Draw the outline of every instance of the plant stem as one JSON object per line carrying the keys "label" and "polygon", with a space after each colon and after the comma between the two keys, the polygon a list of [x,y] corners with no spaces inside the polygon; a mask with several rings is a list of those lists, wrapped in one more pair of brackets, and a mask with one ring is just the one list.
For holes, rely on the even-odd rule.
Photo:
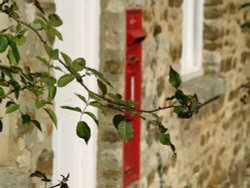
{"label": "plant stem", "polygon": [[[76,75],[68,66],[64,63],[62,59],[58,58],[58,62],[72,74],[77,76],[76,77],[76,81],[89,93],[91,92],[92,93],[97,97],[103,100],[108,102],[108,103],[120,106],[123,110],[127,109],[129,110],[136,111],[139,113],[152,113],[160,111],[167,109],[178,107],[176,105],[172,105],[163,107],[160,107],[156,109],[150,110],[138,109],[134,107],[127,107],[126,105],[118,103],[112,100],[90,90],[83,82],[81,77]],[[41,42],[45,45],[47,45],[47,43],[41,35],[32,25],[25,22],[14,17],[10,15],[9,16],[17,22],[27,27],[33,31],[37,35]]]}
{"label": "plant stem", "polygon": [[16,22],[21,24],[27,27],[33,31],[34,33],[35,31],[35,33],[39,38],[43,44],[48,44],[46,42],[41,35],[37,30],[36,28],[35,30],[35,28],[30,25],[32,24],[29,24],[21,20],[20,20],[13,16],[9,15],[9,17],[10,17],[16,21]]}

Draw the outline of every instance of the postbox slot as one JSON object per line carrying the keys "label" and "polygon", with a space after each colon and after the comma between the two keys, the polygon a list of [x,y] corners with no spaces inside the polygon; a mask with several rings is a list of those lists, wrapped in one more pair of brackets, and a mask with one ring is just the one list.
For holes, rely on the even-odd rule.
{"label": "postbox slot", "polygon": [[128,44],[130,45],[134,45],[141,42],[146,38],[146,34],[142,31],[135,29],[136,30],[132,30],[128,31]]}
{"label": "postbox slot", "polygon": [[141,42],[145,39],[146,36],[140,36],[142,37],[138,37],[134,39],[131,45],[134,45]]}

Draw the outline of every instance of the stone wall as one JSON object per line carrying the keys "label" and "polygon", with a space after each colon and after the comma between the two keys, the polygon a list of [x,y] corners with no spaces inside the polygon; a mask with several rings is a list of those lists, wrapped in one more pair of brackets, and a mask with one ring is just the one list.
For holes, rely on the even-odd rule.
{"label": "stone wall", "polygon": [[[52,174],[52,169],[53,153],[51,143],[53,126],[48,116],[44,113],[39,111],[35,111],[33,96],[26,92],[25,92],[20,96],[21,100],[21,104],[22,111],[29,114],[36,119],[41,120],[43,133],[33,126],[24,126],[19,113],[13,113],[10,115],[5,115],[5,109],[0,105],[1,118],[3,116],[4,125],[3,130],[0,134],[0,146],[1,150],[0,159],[0,187],[9,188],[18,187],[23,188],[34,187],[44,187],[44,184],[40,184],[40,180],[32,179],[28,176],[36,170],[44,172],[50,178]],[[23,58],[21,63],[35,70],[39,70],[43,69],[42,65],[37,64],[34,56],[44,54],[43,48],[37,37],[31,32],[27,32],[27,44],[20,49]],[[19,6],[22,19],[29,23],[34,19],[36,10],[34,6],[30,3],[26,3],[26,1],[17,1]],[[50,13],[54,12],[55,8],[53,1],[49,0],[40,1],[46,12]],[[9,18],[1,14],[0,17],[1,29],[13,23]],[[2,54],[1,59],[4,58]]]}
{"label": "stone wall", "polygon": [[[246,188],[250,186],[249,177],[250,147],[248,139],[250,135],[250,119],[248,115],[250,111],[250,103],[243,105],[239,98],[244,94],[239,88],[249,74],[249,43],[250,31],[240,29],[243,13],[238,8],[243,1],[229,0],[205,0],[204,11],[204,47],[203,55],[204,75],[187,81],[183,85],[183,89],[191,93],[196,92],[200,98],[201,102],[209,102],[200,109],[200,113],[188,120],[181,120],[169,111],[161,111],[159,114],[169,129],[172,140],[178,152],[175,157],[169,148],[160,144],[157,140],[157,129],[143,120],[141,127],[141,179],[129,187],[154,188],[182,188],[190,184],[194,188],[230,188]],[[125,13],[127,8],[143,8],[143,30],[147,33],[147,37],[143,44],[143,59],[142,108],[151,109],[164,105],[164,99],[172,94],[172,90],[168,83],[168,68],[170,64],[179,71],[182,46],[182,0],[107,0],[101,2],[101,69],[113,83],[114,89],[120,93],[124,93],[125,41]],[[113,111],[101,111],[100,116],[99,138],[98,145],[98,188],[119,188],[122,184],[122,142],[112,124]]]}

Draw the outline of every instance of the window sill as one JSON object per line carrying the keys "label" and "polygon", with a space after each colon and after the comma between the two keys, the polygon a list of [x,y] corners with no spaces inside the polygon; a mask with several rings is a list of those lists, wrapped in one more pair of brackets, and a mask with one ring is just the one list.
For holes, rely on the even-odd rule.
{"label": "window sill", "polygon": [[196,93],[198,96],[201,103],[207,103],[207,102],[217,98],[225,92],[225,86],[224,88],[225,83],[224,78],[216,74],[206,74],[208,75],[204,75],[196,77],[190,80],[184,81],[181,88],[184,92],[188,94],[192,94]]}

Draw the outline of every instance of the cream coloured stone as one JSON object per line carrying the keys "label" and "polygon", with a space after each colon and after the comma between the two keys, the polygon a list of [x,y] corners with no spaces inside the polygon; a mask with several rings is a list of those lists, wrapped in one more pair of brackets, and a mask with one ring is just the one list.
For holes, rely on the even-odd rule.
{"label": "cream coloured stone", "polygon": [[20,137],[17,142],[18,146],[20,151],[23,151],[25,148],[25,141],[23,137]]}
{"label": "cream coloured stone", "polygon": [[35,14],[36,10],[33,4],[24,4],[26,5],[25,10],[25,12],[27,16],[27,21],[28,23],[32,23],[35,18]]}
{"label": "cream coloured stone", "polygon": [[17,156],[16,161],[18,165],[18,167],[22,168],[27,167],[30,165],[31,155],[30,150],[29,152],[26,148],[22,153],[21,155]]}
{"label": "cream coloured stone", "polygon": [[[173,143],[176,147],[177,155],[175,160],[171,159],[172,154],[170,148],[157,143],[157,132],[152,134],[152,129],[146,122],[142,122],[141,127],[141,181],[133,184],[142,187],[149,187],[146,177],[154,170],[158,169],[158,164],[155,155],[158,151],[162,156],[164,187],[182,188],[190,183],[194,187],[244,187],[242,182],[248,181],[237,164],[243,162],[248,164],[245,159],[247,155],[241,147],[249,148],[249,144],[244,141],[247,137],[247,119],[244,114],[250,111],[249,105],[242,107],[237,97],[239,93],[228,99],[228,94],[236,90],[249,74],[248,55],[242,53],[249,51],[245,46],[244,34],[248,36],[248,32],[243,33],[233,18],[240,16],[233,11],[227,11],[233,1],[236,7],[240,5],[240,0],[232,1],[206,0],[204,9],[207,15],[215,15],[214,19],[204,20],[204,41],[209,51],[204,51],[203,56],[204,67],[206,76],[196,77],[192,80],[184,81],[188,88],[189,94],[197,93],[203,103],[218,95],[219,99],[214,100],[201,108],[199,113],[189,120],[183,120],[177,119],[174,113],[162,111],[158,113],[163,117],[163,122],[169,129]],[[174,5],[175,1],[157,0],[143,2],[140,7],[136,2],[121,8],[125,10],[131,7],[142,8],[146,14],[144,15],[143,26],[148,36],[143,43],[142,85],[143,91],[142,105],[143,109],[150,109],[164,104],[157,96],[156,88],[160,77],[168,74],[168,66],[171,65],[179,70],[180,66],[178,61],[182,45],[182,20],[182,8]],[[107,59],[111,59],[112,54],[107,54],[105,47],[117,49],[113,54],[118,54],[124,57],[119,46],[125,46],[122,42],[116,45],[116,40],[110,36],[114,35],[124,41],[125,37],[124,32],[113,33],[112,24],[112,15],[102,20],[103,32],[108,32],[110,35],[102,35],[101,54]],[[164,97],[174,92],[167,83],[158,85],[158,92]],[[230,71],[222,72],[220,68],[222,61],[232,56],[234,57]],[[101,156],[102,151],[114,146],[122,148],[122,143],[118,141],[108,146],[100,140],[98,145]],[[107,179],[103,178],[101,172],[98,172],[98,185],[111,187],[111,182]],[[162,31],[156,38],[153,34],[153,27],[156,23],[161,25]],[[124,73],[113,75],[107,75],[114,80],[118,80],[124,83]],[[106,120],[112,116],[101,116],[100,121],[106,124],[98,130],[104,132],[108,124]],[[151,187],[159,187],[160,179],[156,177]],[[121,186],[120,181],[118,180],[112,183],[113,187]],[[102,167],[105,162],[102,157],[97,166]],[[167,23],[164,19],[164,13],[167,8]],[[125,19],[119,23],[121,26],[125,25]],[[125,87],[116,85],[118,91]],[[149,133],[151,140],[149,145],[147,140]],[[173,52],[175,56],[171,58],[169,52]],[[104,14],[108,13],[106,9],[102,9]],[[239,61],[241,53],[243,62]],[[242,135],[235,140],[237,134]],[[217,175],[213,175],[218,167]],[[170,1],[172,7],[167,6]],[[107,4],[113,2],[106,0]],[[221,10],[218,15],[216,10]],[[214,182],[219,183],[214,186]],[[243,146],[239,147],[240,142]],[[201,168],[193,168],[198,166]]]}
{"label": "cream coloured stone", "polygon": [[107,6],[106,10],[107,12],[116,13],[122,13],[125,9],[123,1],[111,0],[110,0]]}

